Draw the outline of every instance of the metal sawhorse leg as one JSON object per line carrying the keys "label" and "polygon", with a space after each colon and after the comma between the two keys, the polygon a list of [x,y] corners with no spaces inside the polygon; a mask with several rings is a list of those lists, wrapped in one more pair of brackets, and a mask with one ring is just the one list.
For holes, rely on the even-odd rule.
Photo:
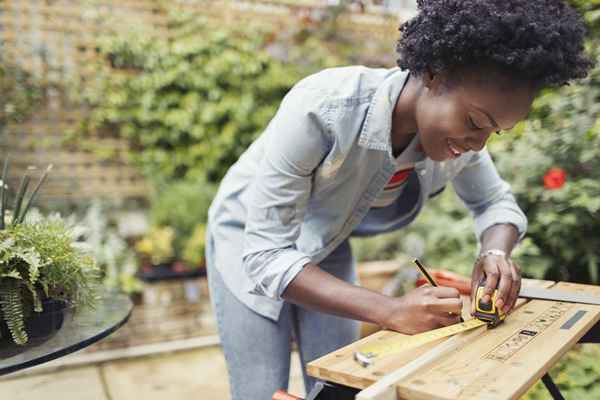
{"label": "metal sawhorse leg", "polygon": [[[577,343],[600,343],[600,323],[596,323]],[[548,373],[547,373],[542,377],[542,381],[554,400],[564,400],[564,398]]]}

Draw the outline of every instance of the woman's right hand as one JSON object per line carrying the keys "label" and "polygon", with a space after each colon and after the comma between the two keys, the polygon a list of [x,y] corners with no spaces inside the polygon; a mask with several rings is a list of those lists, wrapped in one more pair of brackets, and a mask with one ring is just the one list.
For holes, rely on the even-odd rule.
{"label": "woman's right hand", "polygon": [[390,298],[390,302],[385,304],[387,309],[383,314],[383,319],[379,323],[383,328],[406,334],[414,334],[446,326],[460,322],[460,317],[463,303],[458,290],[454,288],[442,287],[433,287],[427,285],[414,289],[402,297]]}

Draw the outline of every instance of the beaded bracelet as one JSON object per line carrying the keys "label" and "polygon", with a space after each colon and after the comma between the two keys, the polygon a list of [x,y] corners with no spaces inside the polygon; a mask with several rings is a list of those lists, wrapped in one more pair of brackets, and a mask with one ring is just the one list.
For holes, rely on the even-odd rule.
{"label": "beaded bracelet", "polygon": [[491,255],[499,256],[503,257],[507,260],[507,255],[505,251],[498,249],[489,249],[479,254],[476,260],[477,264],[478,263],[485,257]]}

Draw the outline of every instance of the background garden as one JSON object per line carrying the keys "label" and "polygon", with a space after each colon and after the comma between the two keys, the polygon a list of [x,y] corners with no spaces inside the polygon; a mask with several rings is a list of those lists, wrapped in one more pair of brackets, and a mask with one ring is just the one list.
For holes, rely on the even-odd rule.
{"label": "background garden", "polygon": [[[221,178],[272,118],[283,95],[302,77],[327,67],[356,64],[387,68],[395,65],[394,44],[398,23],[414,9],[412,2],[397,2],[397,8],[375,2],[340,1],[337,5],[317,6],[315,2],[227,2],[227,6],[208,1],[169,2],[145,1],[118,2],[97,0],[82,2],[76,7],[68,2],[0,1],[2,33],[0,47],[0,162],[10,158],[5,199],[13,219],[24,175],[35,181],[53,164],[30,212],[30,221],[66,231],[94,260],[94,273],[104,284],[140,297],[148,283],[165,276],[196,277],[203,274],[204,233],[207,210]],[[513,191],[529,218],[529,233],[514,255],[526,277],[600,284],[600,64],[584,81],[543,93],[537,100],[529,119],[488,144],[501,175],[512,184]],[[438,196],[408,230],[367,239],[352,239],[357,261],[408,260],[411,255],[424,255],[430,265],[469,275],[477,248],[471,218],[451,189]],[[567,398],[600,398],[600,349],[586,344],[567,354],[551,374]],[[600,1],[572,0],[584,15],[589,28],[588,51],[600,61]],[[550,398],[539,384],[526,395],[531,399]],[[62,25],[60,31],[46,27],[53,23]]]}

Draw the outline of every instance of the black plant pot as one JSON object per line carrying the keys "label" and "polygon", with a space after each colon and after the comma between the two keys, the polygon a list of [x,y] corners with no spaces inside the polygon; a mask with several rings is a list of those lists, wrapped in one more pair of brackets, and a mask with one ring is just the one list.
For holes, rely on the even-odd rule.
{"label": "black plant pot", "polygon": [[173,280],[195,278],[205,275],[204,270],[197,268],[184,271],[176,271],[172,268],[172,264],[166,263],[163,264],[155,265],[149,268],[139,270],[136,275],[140,279],[145,282],[152,282],[168,280]]}
{"label": "black plant pot", "polygon": [[[39,313],[33,312],[24,320],[25,328],[29,339],[27,343],[24,347],[38,345],[48,340],[59,331],[63,324],[65,315],[68,305],[65,301],[52,299],[42,301],[43,311]],[[2,336],[1,341],[12,343],[12,337],[7,325],[4,321],[0,321],[0,332]]]}

